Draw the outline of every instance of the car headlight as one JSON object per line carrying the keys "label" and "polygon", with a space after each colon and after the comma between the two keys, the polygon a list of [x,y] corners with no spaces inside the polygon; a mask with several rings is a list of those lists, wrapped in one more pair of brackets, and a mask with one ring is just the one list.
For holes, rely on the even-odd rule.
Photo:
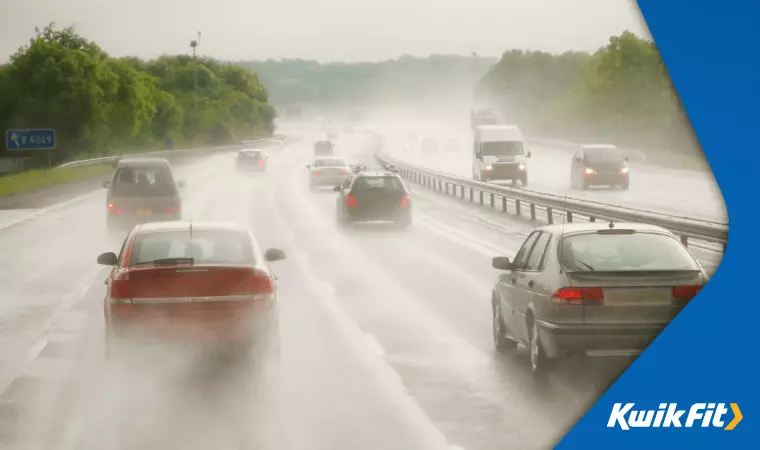
{"label": "car headlight", "polygon": [[518,166],[518,170],[525,170],[525,165],[524,163],[520,163]]}
{"label": "car headlight", "polygon": [[590,168],[586,168],[585,170],[585,174],[587,175],[591,175],[596,174],[596,171]]}
{"label": "car headlight", "polygon": [[629,170],[627,167],[625,167],[620,170],[620,174],[628,174]]}
{"label": "car headlight", "polygon": [[488,163],[490,164],[486,164],[485,169],[486,170],[492,170],[493,168],[492,164]]}

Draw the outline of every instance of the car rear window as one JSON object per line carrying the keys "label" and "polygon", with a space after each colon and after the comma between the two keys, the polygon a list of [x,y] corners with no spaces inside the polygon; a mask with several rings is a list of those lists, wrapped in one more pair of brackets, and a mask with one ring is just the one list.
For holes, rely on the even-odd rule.
{"label": "car rear window", "polygon": [[315,161],[314,166],[317,167],[347,167],[346,161],[342,159],[321,159]]}
{"label": "car rear window", "polygon": [[178,195],[174,179],[169,168],[162,167],[123,167],[116,170],[111,194],[124,197],[151,197],[174,196]]}
{"label": "car rear window", "polygon": [[389,190],[404,191],[404,184],[396,177],[386,176],[381,177],[360,177],[354,182],[353,191],[372,190],[380,189]]}
{"label": "car rear window", "polygon": [[260,159],[262,155],[263,154],[259,151],[250,151],[246,152],[242,152],[241,151],[240,156],[244,158],[256,159]]}
{"label": "car rear window", "polygon": [[695,270],[699,268],[694,259],[681,243],[674,238],[663,234],[638,232],[631,234],[604,234],[592,233],[568,236],[563,239],[559,249],[559,256],[562,266],[568,270],[591,271],[631,271],[670,270]]}
{"label": "car rear window", "polygon": [[249,235],[244,231],[193,231],[192,235],[188,232],[163,232],[138,235],[135,240],[130,262],[130,267],[148,265],[155,260],[179,258],[192,258],[195,265],[222,264],[251,265],[255,263]]}
{"label": "car rear window", "polygon": [[622,152],[618,149],[614,148],[596,148],[594,149],[585,149],[584,152],[585,157],[588,161],[599,162],[618,162],[623,160]]}

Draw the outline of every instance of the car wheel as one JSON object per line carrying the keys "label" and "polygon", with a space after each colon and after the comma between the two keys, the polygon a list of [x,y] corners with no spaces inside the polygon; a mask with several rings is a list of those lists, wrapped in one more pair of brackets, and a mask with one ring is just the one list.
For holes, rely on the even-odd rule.
{"label": "car wheel", "polygon": [[493,338],[496,349],[501,353],[505,353],[516,348],[517,344],[516,342],[505,337],[506,333],[506,329],[501,312],[501,309],[494,300],[492,310]]}
{"label": "car wheel", "polygon": [[522,185],[524,187],[526,187],[528,184],[528,177],[527,172],[525,175],[524,173],[521,179]]}
{"label": "car wheel", "polygon": [[584,190],[588,190],[590,186],[587,180],[583,179],[581,183],[581,188]]}
{"label": "car wheel", "polygon": [[539,329],[534,320],[530,326],[530,331],[529,354],[532,372],[537,375],[546,373],[549,364],[549,360],[546,354],[540,339]]}

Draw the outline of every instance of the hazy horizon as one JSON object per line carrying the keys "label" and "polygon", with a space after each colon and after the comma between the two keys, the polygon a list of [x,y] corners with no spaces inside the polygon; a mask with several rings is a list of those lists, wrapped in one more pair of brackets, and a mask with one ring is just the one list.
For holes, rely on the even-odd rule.
{"label": "hazy horizon", "polygon": [[111,55],[152,58],[165,54],[185,54],[190,52],[189,43],[199,31],[203,32],[198,54],[231,61],[279,59],[300,59],[327,62],[372,62],[394,59],[406,55],[424,57],[434,54],[476,54],[497,58],[508,49],[526,49],[560,53],[566,51],[594,51],[607,43],[609,37],[629,30],[640,36],[650,38],[634,0],[577,0],[571,3],[560,0],[441,0],[432,8],[422,0],[326,0],[318,4],[305,0],[283,0],[252,3],[241,0],[217,0],[212,3],[195,0],[131,0],[125,9],[124,2],[116,0],[1,0],[0,16],[5,18],[0,25],[0,61],[4,62],[33,36],[35,28],[54,22],[60,27],[74,25],[83,36],[96,42]]}

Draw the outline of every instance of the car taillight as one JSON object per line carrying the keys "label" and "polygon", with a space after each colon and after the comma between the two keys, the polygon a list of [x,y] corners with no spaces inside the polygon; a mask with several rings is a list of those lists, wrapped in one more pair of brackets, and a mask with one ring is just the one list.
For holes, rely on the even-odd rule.
{"label": "car taillight", "polygon": [[401,200],[401,206],[408,206],[409,202],[409,198],[408,194],[404,194]]}
{"label": "car taillight", "polygon": [[125,300],[131,298],[131,293],[130,282],[128,278],[126,279],[116,279],[112,280],[111,285],[111,290],[110,295],[111,299],[118,300]]}
{"label": "car taillight", "polygon": [[355,196],[353,194],[349,194],[346,198],[346,205],[349,207],[354,207],[358,206],[358,203]]}
{"label": "car taillight", "polygon": [[264,160],[259,160],[258,163],[259,166],[263,166],[264,164]]}
{"label": "car taillight", "polygon": [[313,173],[316,175],[321,175],[321,171],[318,170]]}
{"label": "car taillight", "polygon": [[245,292],[247,294],[266,294],[274,292],[274,286],[271,279],[269,275],[265,274],[258,274],[249,278],[248,278],[244,286]]}
{"label": "car taillight", "polygon": [[672,295],[673,299],[680,300],[685,300],[687,301],[693,299],[701,290],[702,286],[674,286],[672,289]]}
{"label": "car taillight", "polygon": [[115,203],[111,202],[107,204],[108,210],[109,213],[119,215],[123,213],[122,209],[116,206]]}
{"label": "car taillight", "polygon": [[344,175],[347,175],[349,172],[346,170],[342,170],[342,172],[340,172]]}
{"label": "car taillight", "polygon": [[577,305],[598,304],[603,302],[604,296],[603,288],[589,287],[565,287],[557,290],[553,295],[552,300],[555,304],[564,305]]}

